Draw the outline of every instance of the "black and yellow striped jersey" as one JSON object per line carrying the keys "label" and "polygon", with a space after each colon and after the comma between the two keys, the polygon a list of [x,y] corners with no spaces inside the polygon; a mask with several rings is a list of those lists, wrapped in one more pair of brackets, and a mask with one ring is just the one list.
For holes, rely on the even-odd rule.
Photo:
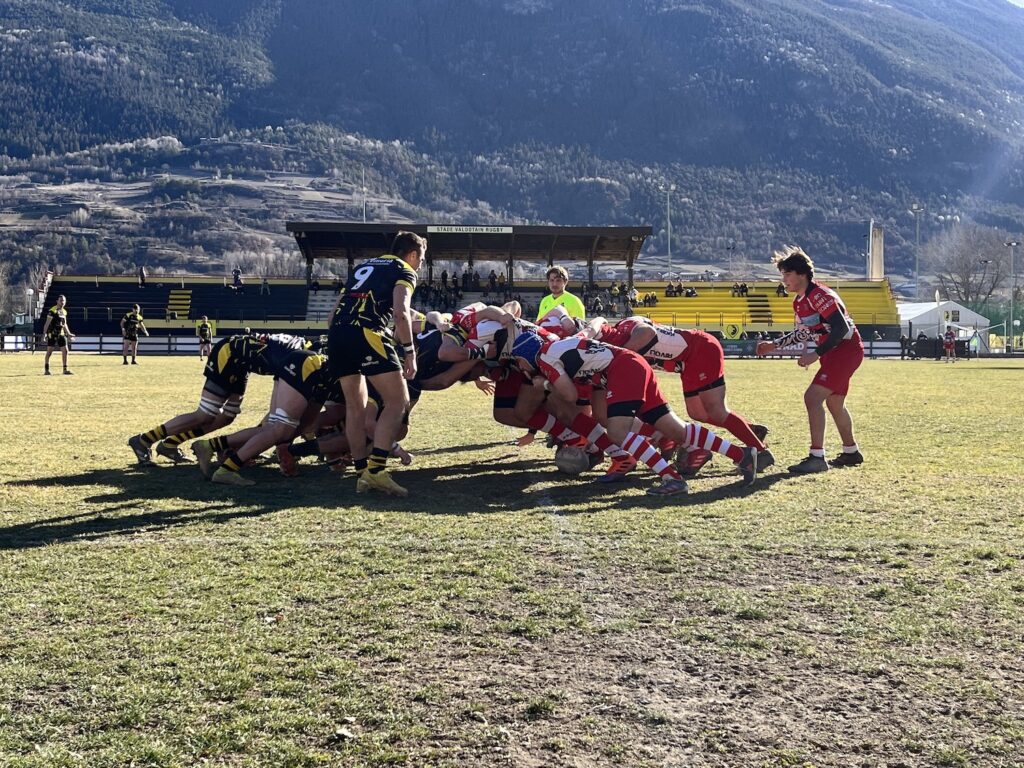
{"label": "black and yellow striped jersey", "polygon": [[416,287],[416,273],[404,260],[392,255],[385,255],[365,262],[350,274],[344,293],[332,320],[332,325],[353,325],[380,331],[388,327],[392,323],[394,309],[393,304],[394,288],[398,285],[406,285],[411,293]]}
{"label": "black and yellow striped jersey", "polygon": [[47,335],[53,337],[65,335],[67,326],[67,312],[65,308],[60,308],[55,305],[48,310],[47,315],[50,321],[47,331]]}
{"label": "black and yellow striped jersey", "polygon": [[123,316],[122,321],[125,335],[132,336],[137,335],[140,327],[144,322],[142,315],[131,310]]}

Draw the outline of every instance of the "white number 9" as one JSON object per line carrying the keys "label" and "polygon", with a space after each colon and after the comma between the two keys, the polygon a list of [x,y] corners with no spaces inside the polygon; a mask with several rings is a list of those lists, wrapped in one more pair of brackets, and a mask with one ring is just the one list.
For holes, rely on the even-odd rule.
{"label": "white number 9", "polygon": [[356,279],[356,283],[352,284],[351,289],[359,289],[371,275],[374,269],[372,266],[363,266],[356,270],[353,275]]}

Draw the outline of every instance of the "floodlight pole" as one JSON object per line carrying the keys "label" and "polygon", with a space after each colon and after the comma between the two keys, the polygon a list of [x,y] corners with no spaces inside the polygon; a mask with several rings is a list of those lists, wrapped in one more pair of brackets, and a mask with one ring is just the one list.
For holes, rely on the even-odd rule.
{"label": "floodlight pole", "polygon": [[676,187],[674,183],[662,187],[666,195],[666,208],[667,240],[668,272],[672,273],[672,233],[671,222],[670,199],[671,192],[675,191]]}
{"label": "floodlight pole", "polygon": [[1009,304],[1008,326],[1009,330],[1009,353],[1012,354],[1014,345],[1014,304],[1016,284],[1015,275],[1015,248],[1021,244],[1016,240],[1005,241],[1004,245],[1010,249],[1010,266],[1011,280]]}
{"label": "floodlight pole", "polygon": [[915,222],[915,287],[916,297],[919,301],[921,294],[920,285],[920,215],[925,211],[925,205],[915,202],[911,204],[911,212],[914,216]]}
{"label": "floodlight pole", "polygon": [[366,224],[366,205],[367,207],[365,176],[365,168],[361,168],[362,178],[361,188],[362,192],[362,222]]}

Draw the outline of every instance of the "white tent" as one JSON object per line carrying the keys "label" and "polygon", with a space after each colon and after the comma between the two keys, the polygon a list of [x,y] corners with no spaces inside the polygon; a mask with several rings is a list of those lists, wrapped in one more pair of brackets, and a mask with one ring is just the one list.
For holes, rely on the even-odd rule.
{"label": "white tent", "polygon": [[897,304],[902,332],[910,335],[910,325],[912,324],[913,336],[917,336],[922,331],[931,337],[941,336],[945,331],[947,326],[951,325],[960,330],[960,335],[971,335],[974,330],[980,331],[989,327],[989,319],[954,301],[945,300],[939,302],[903,303]]}

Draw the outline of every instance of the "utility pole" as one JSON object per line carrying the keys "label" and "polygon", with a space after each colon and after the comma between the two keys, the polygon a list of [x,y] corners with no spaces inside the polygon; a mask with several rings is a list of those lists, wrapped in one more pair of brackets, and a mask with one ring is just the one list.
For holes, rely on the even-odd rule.
{"label": "utility pole", "polygon": [[666,212],[667,234],[668,273],[672,273],[672,234],[671,223],[670,196],[676,189],[676,184],[670,184],[666,186],[663,184],[662,188],[665,192],[666,196]]}
{"label": "utility pole", "polygon": [[1015,265],[1015,248],[1021,244],[1016,240],[1009,240],[1003,244],[1010,249],[1010,272],[1011,280],[1009,306],[1009,315],[1008,320],[1009,332],[1008,336],[1009,340],[1009,353],[1012,355],[1015,330],[1014,321],[1014,303],[1016,286]]}
{"label": "utility pole", "polygon": [[912,202],[910,210],[914,216],[915,222],[915,285],[916,297],[919,301],[921,294],[919,265],[920,259],[920,215],[924,213],[926,207],[922,204],[917,202]]}
{"label": "utility pole", "polygon": [[362,181],[361,185],[362,193],[362,219],[363,223],[366,223],[366,212],[367,200],[366,196],[367,190],[365,180],[365,168],[361,168],[362,177]]}

